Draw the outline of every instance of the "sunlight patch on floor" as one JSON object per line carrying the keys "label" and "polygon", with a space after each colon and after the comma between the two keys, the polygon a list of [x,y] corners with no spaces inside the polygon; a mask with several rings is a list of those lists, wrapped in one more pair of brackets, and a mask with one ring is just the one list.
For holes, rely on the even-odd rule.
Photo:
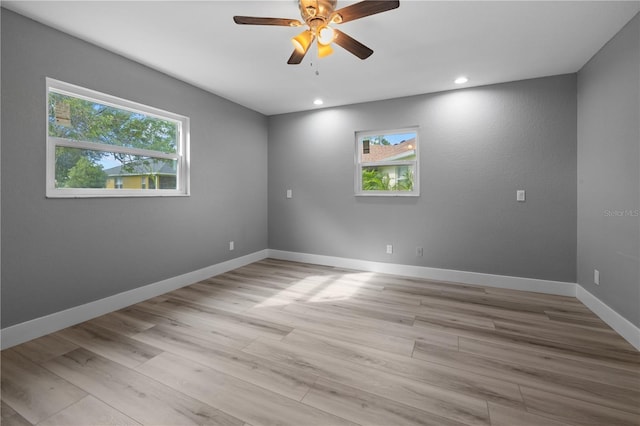
{"label": "sunlight patch on floor", "polygon": [[255,306],[257,308],[283,306],[304,298],[307,294],[331,279],[331,276],[310,276],[293,284],[275,295]]}
{"label": "sunlight patch on floor", "polygon": [[254,306],[254,308],[264,308],[285,306],[297,302],[303,303],[308,302],[314,303],[346,300],[350,298],[359,291],[360,288],[376,274],[364,272],[362,273],[349,273],[338,275],[320,275],[310,276],[295,282],[285,289]]}
{"label": "sunlight patch on floor", "polygon": [[[307,301],[314,303],[321,302],[345,300],[350,299],[353,295],[357,293],[361,286],[369,280],[373,274],[369,273],[352,273],[348,274],[344,274],[336,278],[334,282],[312,297]],[[342,280],[346,278],[351,281],[348,284],[342,281]]]}

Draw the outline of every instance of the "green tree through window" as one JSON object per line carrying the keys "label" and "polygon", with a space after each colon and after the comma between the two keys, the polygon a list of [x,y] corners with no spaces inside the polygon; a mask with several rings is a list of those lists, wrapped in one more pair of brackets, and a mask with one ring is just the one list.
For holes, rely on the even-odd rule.
{"label": "green tree through window", "polygon": [[416,127],[386,131],[371,131],[356,132],[356,164],[355,173],[356,195],[364,195],[383,196],[388,195],[419,196],[418,169],[419,162],[418,151],[418,131]]}
{"label": "green tree through window", "polygon": [[[107,145],[141,149],[166,153],[177,153],[177,125],[173,122],[142,114],[55,92],[49,92],[49,135],[70,140],[93,142]],[[96,167],[101,166],[100,161],[109,156],[121,163],[124,171],[148,167],[148,174],[153,173],[148,162],[137,161],[138,156],[129,153],[88,150],[79,150],[71,148],[57,147],[56,152],[55,178],[57,187],[69,187],[70,171],[76,166],[74,188],[96,188],[96,186],[75,186],[79,182],[98,182],[92,180],[94,169],[86,166],[85,161]],[[68,121],[57,120],[56,108],[63,104],[70,115]],[[90,174],[85,177],[79,176],[80,170]],[[86,160],[78,167],[80,159]]]}
{"label": "green tree through window", "polygon": [[104,188],[106,182],[107,176],[104,172],[102,166],[94,164],[85,157],[80,157],[74,166],[69,169],[68,178],[65,183],[65,187],[72,188]]}

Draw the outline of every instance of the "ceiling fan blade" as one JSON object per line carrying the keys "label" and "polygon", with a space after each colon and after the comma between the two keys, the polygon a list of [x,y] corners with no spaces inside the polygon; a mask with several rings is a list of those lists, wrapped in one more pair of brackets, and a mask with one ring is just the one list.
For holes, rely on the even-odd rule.
{"label": "ceiling fan blade", "polygon": [[302,23],[296,19],[278,18],[259,17],[239,16],[234,16],[233,19],[236,24],[247,25],[265,25],[280,26],[297,27],[302,25]]}
{"label": "ceiling fan blade", "polygon": [[[301,44],[294,50],[287,63],[290,64],[300,64],[303,59],[313,44],[315,40],[315,35],[312,35],[311,31],[306,31],[310,36],[305,48],[303,44]],[[301,52],[302,47],[305,49]],[[304,35],[305,31],[303,33],[299,35]],[[296,43],[293,44],[296,45]]]}
{"label": "ceiling fan blade", "polygon": [[289,64],[300,64],[306,54],[306,50],[303,54],[296,49],[295,48],[292,54],[287,62]]}
{"label": "ceiling fan blade", "polygon": [[334,29],[335,34],[334,43],[335,43],[351,53],[361,59],[365,59],[373,54],[373,50],[341,31],[337,29]]}
{"label": "ceiling fan blade", "polygon": [[342,23],[358,19],[375,14],[391,10],[399,7],[399,1],[393,1],[385,0],[379,1],[369,0],[365,0],[345,7],[334,12],[332,18],[339,14],[339,18],[333,22]]}

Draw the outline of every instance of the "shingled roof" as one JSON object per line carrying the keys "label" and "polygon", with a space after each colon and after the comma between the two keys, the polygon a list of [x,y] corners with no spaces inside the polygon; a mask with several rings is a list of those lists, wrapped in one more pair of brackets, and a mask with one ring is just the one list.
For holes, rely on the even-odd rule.
{"label": "shingled roof", "polygon": [[362,162],[370,162],[398,160],[410,156],[415,155],[415,138],[413,138],[394,145],[384,145],[370,144],[370,152],[367,154],[362,153]]}

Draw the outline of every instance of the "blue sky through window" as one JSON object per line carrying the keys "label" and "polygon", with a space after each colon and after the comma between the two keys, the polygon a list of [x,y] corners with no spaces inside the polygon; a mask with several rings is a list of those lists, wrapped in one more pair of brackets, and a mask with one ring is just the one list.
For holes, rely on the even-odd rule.
{"label": "blue sky through window", "polygon": [[405,141],[416,137],[416,134],[413,132],[409,133],[393,134],[388,135],[384,135],[384,136],[392,145],[396,145]]}

